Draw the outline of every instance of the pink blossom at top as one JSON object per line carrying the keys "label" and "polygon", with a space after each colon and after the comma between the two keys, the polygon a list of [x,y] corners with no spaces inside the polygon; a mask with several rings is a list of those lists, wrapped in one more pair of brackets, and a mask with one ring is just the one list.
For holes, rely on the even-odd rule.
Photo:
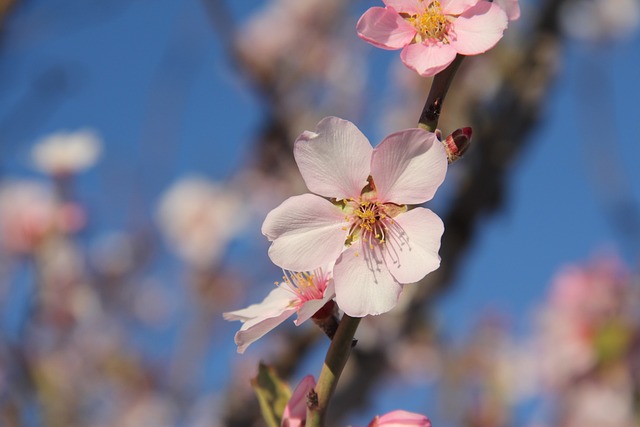
{"label": "pink blossom at top", "polygon": [[336,261],[333,273],[337,303],[346,314],[359,317],[387,312],[395,306],[404,284],[416,282],[440,266],[438,252],[444,227],[439,217],[431,211],[420,207],[408,211],[407,205],[423,203],[431,199],[444,179],[447,168],[447,156],[443,145],[434,134],[421,129],[408,129],[389,135],[374,149],[356,126],[350,122],[330,116],[319,123],[316,132],[305,131],[295,142],[294,155],[307,187],[316,194],[305,194],[289,198],[267,215],[261,231],[272,243],[268,253],[273,262],[280,267],[297,271],[309,270]]}
{"label": "pink blossom at top", "polygon": [[235,342],[238,346],[237,353],[243,353],[249,345],[283,322],[297,312],[298,316],[294,324],[299,325],[310,318],[328,302],[334,295],[334,287],[331,278],[331,267],[327,268],[318,268],[311,272],[293,272],[285,271],[282,282],[276,283],[277,285],[261,303],[251,305],[246,308],[222,314],[226,320],[237,320],[243,323],[240,330],[235,334]]}
{"label": "pink blossom at top", "polygon": [[[357,23],[357,30],[360,37],[377,47],[391,50],[402,49],[401,58],[406,65],[423,76],[432,76],[445,69],[455,58],[457,54],[466,55],[476,55],[491,49],[502,37],[509,21],[506,12],[497,4],[484,0],[384,0],[386,7],[373,7],[366,11]],[[511,1],[504,0],[505,4],[511,5]],[[515,17],[515,10],[510,13]]]}

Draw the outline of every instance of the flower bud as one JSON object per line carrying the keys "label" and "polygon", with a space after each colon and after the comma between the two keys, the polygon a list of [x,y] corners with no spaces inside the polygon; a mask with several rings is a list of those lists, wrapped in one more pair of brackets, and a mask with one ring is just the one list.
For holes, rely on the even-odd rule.
{"label": "flower bud", "polygon": [[456,130],[445,139],[444,143],[446,150],[449,164],[450,164],[461,158],[468,148],[469,148],[472,134],[472,127],[464,127]]}

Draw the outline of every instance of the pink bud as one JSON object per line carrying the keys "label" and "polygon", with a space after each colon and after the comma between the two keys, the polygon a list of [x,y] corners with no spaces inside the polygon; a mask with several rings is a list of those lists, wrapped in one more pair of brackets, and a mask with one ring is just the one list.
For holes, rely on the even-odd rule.
{"label": "pink bud", "polygon": [[314,377],[312,375],[308,375],[301,380],[301,381],[294,391],[284,410],[282,421],[282,427],[302,427],[305,425],[307,409],[307,397],[310,391],[314,389],[316,385]]}
{"label": "pink bud", "polygon": [[461,158],[462,156],[467,150],[469,148],[472,134],[472,127],[466,127],[455,130],[452,134],[448,136],[444,142],[448,157],[448,161],[450,164]]}
{"label": "pink bud", "polygon": [[419,414],[401,410],[395,410],[384,415],[375,417],[369,425],[368,427],[431,427],[431,422],[426,416]]}

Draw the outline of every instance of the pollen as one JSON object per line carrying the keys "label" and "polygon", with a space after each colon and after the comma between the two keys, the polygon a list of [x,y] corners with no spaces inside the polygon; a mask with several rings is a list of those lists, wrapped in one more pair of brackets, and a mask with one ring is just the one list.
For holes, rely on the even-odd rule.
{"label": "pollen", "polygon": [[348,245],[360,238],[362,242],[368,244],[369,249],[373,249],[375,239],[381,244],[385,242],[386,231],[389,218],[386,212],[386,208],[384,204],[376,201],[360,201],[354,207],[353,213],[350,219],[351,223],[350,231],[347,240]]}
{"label": "pollen", "polygon": [[324,280],[316,274],[309,272],[293,272],[284,270],[283,282],[278,283],[279,286],[285,286],[298,296],[302,301],[306,301],[314,299],[321,299],[324,291]]}
{"label": "pollen", "polygon": [[412,15],[406,18],[416,29],[418,32],[418,42],[425,40],[436,40],[448,43],[449,41],[447,35],[449,25],[449,21],[442,11],[442,9],[439,1],[435,0],[429,3],[421,14],[416,15]]}

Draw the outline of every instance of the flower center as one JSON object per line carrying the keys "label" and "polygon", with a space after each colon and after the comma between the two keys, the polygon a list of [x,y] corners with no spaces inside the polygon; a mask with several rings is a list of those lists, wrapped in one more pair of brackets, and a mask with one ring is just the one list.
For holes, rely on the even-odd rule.
{"label": "flower center", "polygon": [[408,16],[406,19],[415,27],[418,33],[416,42],[420,42],[424,40],[433,39],[448,43],[447,33],[449,26],[449,21],[442,11],[440,3],[438,0],[433,0],[425,8],[424,12],[420,14]]}
{"label": "flower center", "polygon": [[322,299],[326,288],[328,279],[324,273],[319,269],[313,272],[293,272],[284,270],[283,281],[274,283],[279,286],[285,286],[292,292],[298,296],[301,302],[317,299]]}
{"label": "flower center", "polygon": [[364,243],[369,243],[370,248],[373,248],[373,239],[378,240],[379,243],[384,243],[386,239],[386,235],[389,221],[393,221],[387,211],[385,204],[375,201],[361,200],[358,202],[352,201],[353,205],[353,213],[345,218],[351,224],[347,238],[347,246],[355,241],[360,237]]}

